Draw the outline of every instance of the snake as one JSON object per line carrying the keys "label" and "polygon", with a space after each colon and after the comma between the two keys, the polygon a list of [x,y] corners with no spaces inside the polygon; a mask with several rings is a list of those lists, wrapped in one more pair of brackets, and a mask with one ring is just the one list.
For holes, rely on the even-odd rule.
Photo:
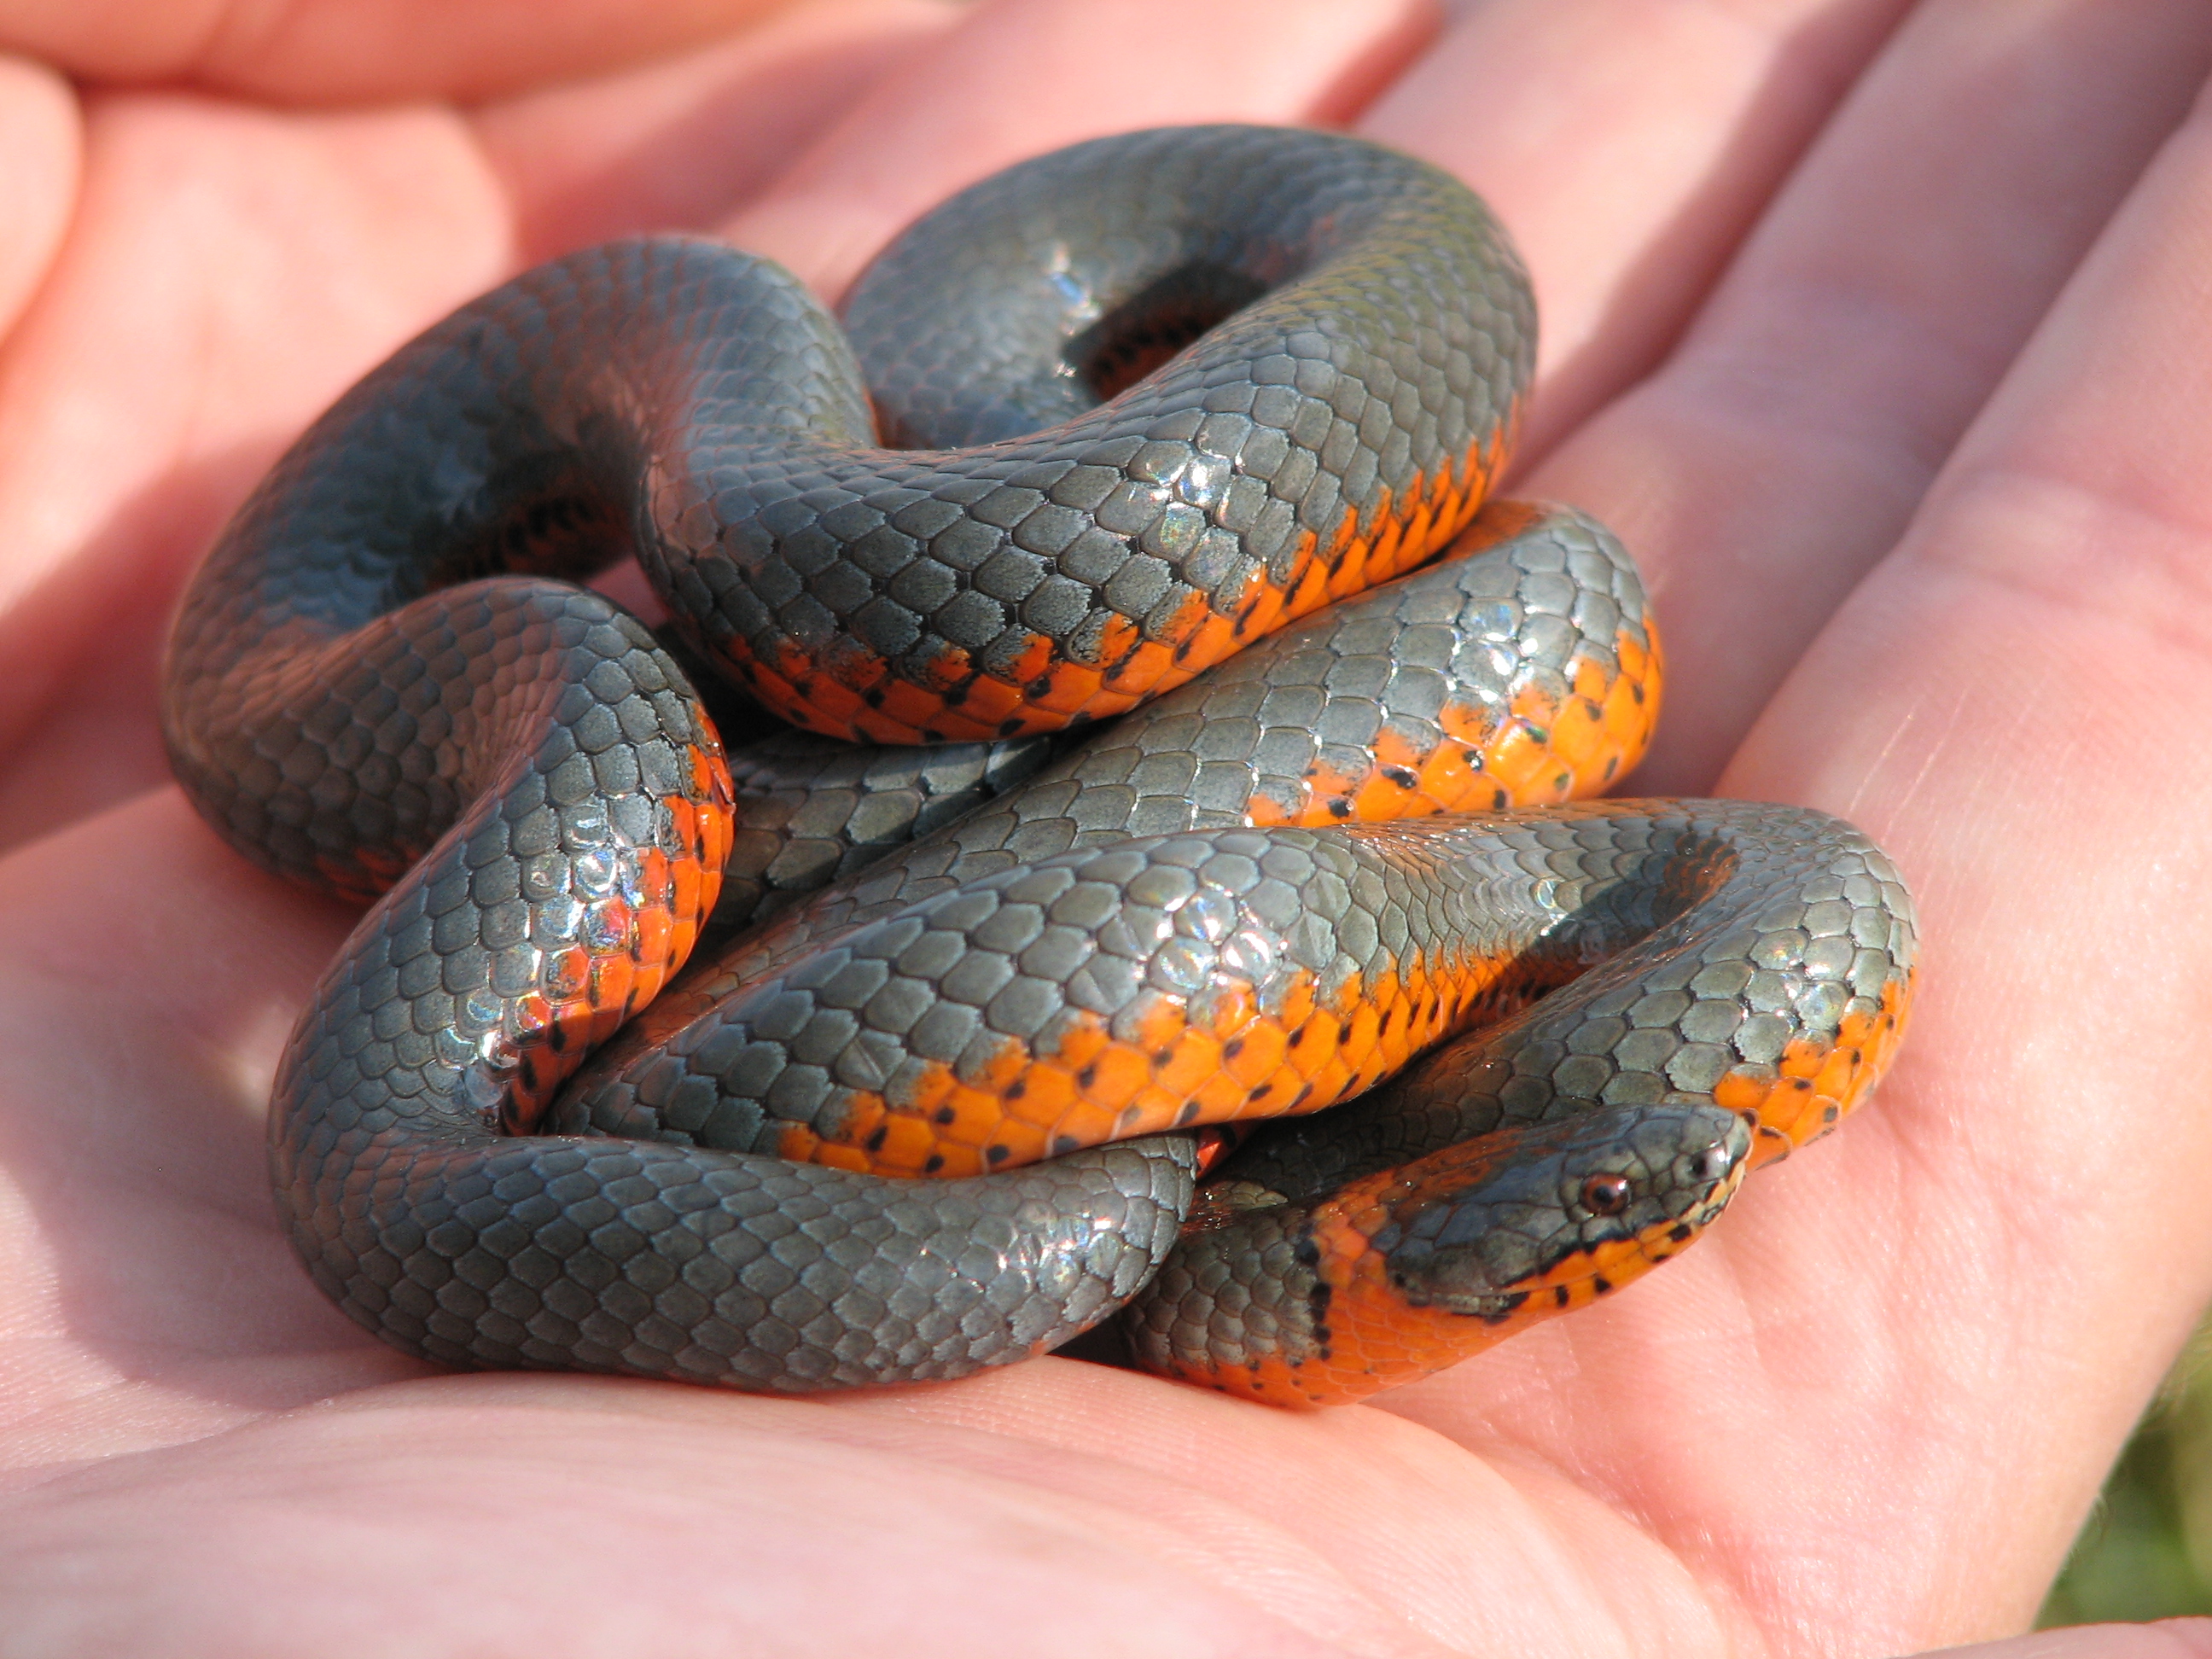
{"label": "snake", "polygon": [[[1122,134],[1024,161],[957,194],[892,240],[834,314],[775,264],[696,236],[627,237],[528,270],[404,343],[308,427],[241,505],[185,589],[163,663],[161,721],[174,773],[205,821],[275,875],[368,907],[309,1000],[276,1073],[268,1139],[277,1211],[313,1282],[369,1332],[439,1365],[600,1371],[778,1393],[950,1379],[1057,1348],[1105,1322],[1127,1361],[1177,1379],[1291,1407],[1364,1399],[1624,1285],[1705,1234],[1751,1167],[1822,1134],[1875,1086],[1905,1030],[1917,950],[1911,898],[1891,860],[1855,828],[1810,809],[1729,801],[1594,799],[1635,765],[1658,714],[1662,654],[1635,566],[1604,527],[1570,507],[1494,499],[1534,362],[1534,308],[1517,256],[1481,201],[1440,168],[1338,133],[1220,125]],[[633,557],[669,609],[658,632],[591,583]]]}

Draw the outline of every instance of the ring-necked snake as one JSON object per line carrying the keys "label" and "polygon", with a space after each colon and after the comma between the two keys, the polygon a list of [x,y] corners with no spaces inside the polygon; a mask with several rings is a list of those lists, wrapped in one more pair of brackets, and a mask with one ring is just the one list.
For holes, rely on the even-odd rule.
{"label": "ring-necked snake", "polygon": [[[1129,1352],[1151,1368],[1285,1404],[1358,1398],[1612,1287],[1692,1239],[1760,1156],[1817,1135],[1865,1094],[1895,1047],[1911,996],[1914,924],[1895,870],[1857,831],[1815,812],[1729,802],[1563,802],[1604,788],[1640,754],[1656,710],[1657,655],[1634,570],[1605,532],[1567,509],[1480,501],[1504,455],[1531,356],[1534,313],[1516,260],[1479,201],[1435,168],[1316,132],[1216,126],[1099,140],[1007,171],[925,217],[875,263],[836,323],[775,265],[685,238],[614,242],[527,272],[408,343],[313,425],[236,515],[185,597],[166,670],[165,724],[176,771],[203,813],[240,848],[289,877],[374,902],[301,1019],[280,1071],[270,1133],[279,1206],[316,1282],[387,1341],[447,1364],[593,1369],[779,1390],[955,1376],[1054,1346],[1122,1307]],[[666,595],[685,649],[725,667],[775,714],[831,735],[950,746],[867,755],[786,734],[737,754],[736,776],[685,673],[638,621],[574,580],[632,551]],[[1244,1132],[1200,1127],[1320,1109],[1243,1134],[1192,1206],[1194,1170]],[[619,1037],[706,931],[718,949]],[[1036,733],[1123,715],[1079,749]]]}

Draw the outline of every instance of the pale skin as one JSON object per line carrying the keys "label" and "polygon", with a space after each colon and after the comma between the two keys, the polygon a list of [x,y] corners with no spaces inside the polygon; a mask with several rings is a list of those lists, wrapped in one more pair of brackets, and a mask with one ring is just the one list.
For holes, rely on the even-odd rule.
{"label": "pale skin", "polygon": [[[2212,15],[2194,0],[1496,0],[1448,18],[1407,0],[1017,0],[952,13],[927,0],[523,6],[19,4],[0,7],[0,1656],[1007,1656],[1890,1655],[2008,1637],[2031,1618],[2116,1449],[2212,1291],[2212,1107],[2191,1060],[2212,1008]],[[1453,167],[1492,198],[1528,252],[1545,309],[1546,358],[1517,486],[1588,507],[1617,527],[1650,573],[1671,655],[1670,714],[1637,788],[1800,801],[1853,817],[1893,851],[1921,897],[1926,975],[1906,1054],[1876,1099],[1833,1138],[1755,1176],[1709,1240],[1615,1299],[1365,1407],[1297,1417],[1078,1362],[1047,1359],[951,1386],[793,1402],[596,1378],[437,1375],[358,1334],[299,1273],[265,1193],[260,1117],[283,1038],[349,918],[247,867],[198,824],[167,780],[151,715],[159,631],[179,582],[250,483],[321,404],[406,335],[536,258],[641,227],[714,229],[835,291],[885,235],[949,190],[1008,161],[1106,130],[1209,118],[1339,121]],[[2212,1626],[2188,1622],[1999,1641],[1985,1659],[2150,1659],[2212,1652]]]}

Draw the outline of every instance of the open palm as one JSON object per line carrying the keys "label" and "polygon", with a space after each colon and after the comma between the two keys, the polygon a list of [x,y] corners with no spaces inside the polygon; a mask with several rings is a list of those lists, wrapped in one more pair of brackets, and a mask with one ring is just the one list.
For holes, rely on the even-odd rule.
{"label": "open palm", "polygon": [[[2197,734],[2212,701],[2212,111],[2189,112],[2212,59],[2212,16],[2195,0],[1745,0],[1729,7],[1493,0],[1446,27],[1415,0],[827,1],[750,21],[757,5],[441,7],[300,5],[251,33],[219,6],[108,8],[95,25],[0,5],[0,40],[110,89],[77,93],[30,62],[0,60],[0,143],[17,180],[0,269],[0,1655],[1255,1655],[1896,1653],[2015,1629],[2033,1610],[2118,1441],[2212,1287],[2212,1114],[2196,1059],[2212,996],[2212,761]],[[834,290],[907,217],[1004,162],[1106,130],[1213,118],[1340,121],[1460,170],[1518,232],[1545,306],[1546,364],[1521,485],[1597,511],[1644,559],[1671,651],[1670,715],[1638,788],[1801,801],[1851,817],[1890,848],[1918,889],[1927,947],[1914,1034],[1893,1080],[1843,1133],[1754,1178],[1708,1243],[1649,1282],[1375,1405],[1296,1417],[1073,1361],[1047,1359],[953,1385],[791,1401],[589,1377],[436,1375],[361,1335],[299,1272],[267,1198],[259,1119],[283,1039],[349,918],[240,864],[168,787],[153,722],[154,660],[173,592],[227,511],[303,422],[398,340],[525,263],[639,227],[714,227]],[[2179,1652],[2197,1632],[2106,1636]]]}

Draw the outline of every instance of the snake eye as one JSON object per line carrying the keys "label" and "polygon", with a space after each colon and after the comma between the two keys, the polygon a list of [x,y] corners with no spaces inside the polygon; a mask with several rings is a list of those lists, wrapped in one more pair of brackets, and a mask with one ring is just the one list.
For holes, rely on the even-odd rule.
{"label": "snake eye", "polygon": [[1596,1217],[1610,1217],[1620,1214],[1628,1206],[1632,1194],[1632,1184],[1627,1177],[1619,1175],[1602,1175],[1591,1176],[1583,1185],[1581,1194],[1582,1206]]}

